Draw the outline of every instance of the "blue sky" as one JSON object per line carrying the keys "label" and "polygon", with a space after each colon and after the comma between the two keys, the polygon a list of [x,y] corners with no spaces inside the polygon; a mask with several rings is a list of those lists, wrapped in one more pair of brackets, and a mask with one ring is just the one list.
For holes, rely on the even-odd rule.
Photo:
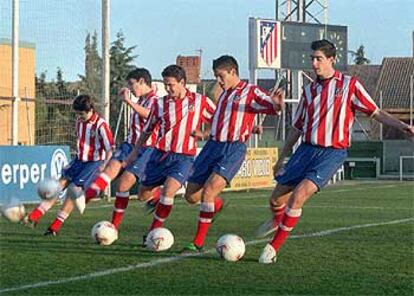
{"label": "blue sky", "polygon": [[[248,77],[248,18],[252,16],[267,18],[273,18],[275,9],[273,0],[126,0],[111,0],[111,39],[120,29],[124,33],[128,46],[136,45],[137,65],[147,67],[157,79],[165,65],[174,63],[177,55],[194,55],[198,49],[203,49],[202,77],[211,77],[211,60],[222,54],[232,54],[239,60],[242,77]],[[100,0],[21,0],[21,39],[27,41],[36,43],[37,72],[47,70],[48,78],[54,77],[57,65],[62,67],[66,79],[71,80],[83,73],[83,49],[86,32],[96,30],[100,33]],[[348,25],[349,50],[354,50],[361,44],[365,45],[367,57],[375,64],[380,64],[384,56],[412,56],[412,32],[414,28],[414,0],[329,0],[329,24]],[[11,0],[0,0],[0,37],[9,37],[11,33]],[[261,70],[259,76],[267,74]]]}

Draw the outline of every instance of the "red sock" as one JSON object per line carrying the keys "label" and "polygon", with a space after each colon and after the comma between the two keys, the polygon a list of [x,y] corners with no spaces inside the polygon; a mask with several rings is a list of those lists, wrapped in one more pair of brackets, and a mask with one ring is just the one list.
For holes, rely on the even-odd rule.
{"label": "red sock", "polygon": [[33,210],[29,215],[28,217],[30,221],[38,222],[40,219],[45,213],[41,207],[39,206]]}
{"label": "red sock", "polygon": [[116,195],[116,199],[114,204],[114,208],[112,218],[112,224],[114,224],[115,228],[118,229],[120,224],[121,224],[124,214],[126,208],[127,208],[129,201],[129,192],[117,192]]}
{"label": "red sock", "polygon": [[172,198],[161,196],[159,202],[155,211],[153,221],[150,227],[150,231],[156,228],[162,227],[164,222],[169,215],[172,209],[174,201],[174,198]]}
{"label": "red sock", "polygon": [[214,204],[215,214],[221,211],[224,204],[224,203],[223,199],[219,196],[217,196],[214,201]]}
{"label": "red sock", "polygon": [[279,227],[278,226],[282,220],[283,219],[286,207],[286,204],[282,204],[281,206],[277,206],[270,202],[270,208],[274,216],[273,220],[273,224],[275,227]]}
{"label": "red sock", "polygon": [[201,247],[204,245],[204,242],[209,229],[211,225],[211,223],[215,213],[215,202],[213,203],[202,202],[200,205],[200,209],[198,225],[197,232],[193,242],[196,246]]}
{"label": "red sock", "polygon": [[161,187],[157,187],[154,191],[153,195],[153,199],[151,200],[156,201],[158,202],[161,196]]}
{"label": "red sock", "polygon": [[50,230],[57,232],[59,232],[65,220],[68,218],[69,214],[66,213],[60,210],[61,211],[58,211],[56,219],[55,219],[49,227]]}
{"label": "red sock", "polygon": [[161,192],[161,190],[159,186],[158,188],[156,188],[153,195],[151,199],[147,201],[147,204],[151,205],[152,208],[156,208],[160,200]]}
{"label": "red sock", "polygon": [[284,213],[283,217],[275,234],[272,241],[270,243],[277,252],[283,244],[290,233],[296,225],[300,218],[302,211],[302,209],[294,209],[286,208],[285,215]]}
{"label": "red sock", "polygon": [[88,203],[91,199],[97,197],[100,192],[104,191],[106,187],[107,187],[111,180],[109,176],[106,173],[102,172],[94,181],[91,185],[85,192],[86,203]]}
{"label": "red sock", "polygon": [[38,222],[50,208],[51,206],[51,204],[44,202],[42,202],[34,209],[32,211],[28,216],[29,220],[36,222]]}

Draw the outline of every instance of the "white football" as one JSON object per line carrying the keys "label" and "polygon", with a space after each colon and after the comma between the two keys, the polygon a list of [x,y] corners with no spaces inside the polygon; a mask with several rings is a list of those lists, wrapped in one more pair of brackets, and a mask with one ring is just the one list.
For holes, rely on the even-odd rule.
{"label": "white football", "polygon": [[173,246],[174,242],[174,237],[170,230],[166,228],[156,228],[154,229],[148,233],[146,240],[146,246],[148,249],[152,251],[159,252],[167,250]]}
{"label": "white football", "polygon": [[225,234],[219,238],[216,244],[216,249],[221,258],[225,259],[227,261],[233,262],[238,261],[244,256],[245,252],[245,244],[242,238],[237,235],[233,234]]}
{"label": "white football", "polygon": [[91,235],[94,241],[99,244],[102,245],[110,245],[115,241],[118,239],[118,232],[114,225],[110,222],[106,221],[102,221],[97,223],[96,223],[93,227],[91,231]]}
{"label": "white football", "polygon": [[23,204],[21,203],[16,199],[12,199],[10,202],[2,206],[1,211],[3,216],[8,220],[15,223],[20,221],[24,218],[25,214],[25,208]]}
{"label": "white football", "polygon": [[45,179],[41,181],[38,185],[37,190],[38,194],[41,198],[46,200],[51,199],[58,197],[59,194],[61,190],[60,184],[58,180],[51,178],[45,178]]}

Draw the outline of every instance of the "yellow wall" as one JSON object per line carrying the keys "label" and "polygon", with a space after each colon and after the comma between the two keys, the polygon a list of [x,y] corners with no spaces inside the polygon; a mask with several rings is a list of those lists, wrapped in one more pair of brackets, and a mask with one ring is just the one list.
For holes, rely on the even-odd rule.
{"label": "yellow wall", "polygon": [[[35,104],[34,100],[35,96],[35,49],[31,46],[26,47],[21,44],[19,51],[19,95],[22,99],[19,104],[18,137],[18,142],[29,146],[29,135],[34,141],[35,125]],[[11,45],[6,43],[0,43],[0,145],[11,145],[12,138],[11,134],[12,116],[12,103],[11,99],[12,93],[12,49]],[[31,99],[26,102],[25,97]]]}

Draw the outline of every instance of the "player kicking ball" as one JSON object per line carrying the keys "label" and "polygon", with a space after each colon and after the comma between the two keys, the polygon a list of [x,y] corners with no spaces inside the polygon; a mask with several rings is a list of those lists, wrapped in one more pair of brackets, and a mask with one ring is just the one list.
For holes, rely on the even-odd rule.
{"label": "player kicking ball", "polygon": [[247,147],[246,142],[252,133],[254,117],[258,114],[266,114],[277,115],[284,105],[284,91],[275,89],[269,94],[262,90],[258,86],[246,83],[239,78],[239,70],[237,61],[233,57],[225,55],[213,61],[213,71],[218,83],[223,90],[218,101],[216,110],[213,117],[210,138],[194,162],[193,174],[189,177],[185,198],[193,204],[201,200],[197,232],[192,242],[184,247],[183,253],[197,253],[201,251],[208,231],[216,214],[222,209],[223,200],[218,196],[228,183],[229,184],[238,171],[245,158]]}
{"label": "player kicking ball", "polygon": [[[112,222],[117,230],[122,222],[124,214],[129,202],[130,190],[137,181],[142,178],[145,167],[153,150],[157,137],[157,127],[153,132],[139,152],[138,156],[131,165],[123,169],[122,163],[132,151],[137,140],[141,135],[145,124],[148,118],[151,108],[156,102],[158,98],[151,87],[152,79],[150,72],[144,68],[137,68],[130,72],[126,78],[128,86],[121,89],[119,93],[123,101],[133,109],[130,119],[130,124],[126,138],[119,148],[115,151],[113,156],[102,173],[94,179],[90,187],[86,190],[85,194],[87,203],[105,190],[109,183],[122,173],[119,178],[117,187],[113,213],[112,214]],[[154,209],[160,197],[160,190],[157,186],[153,191],[151,196],[145,196],[151,200],[146,202],[147,208]],[[131,99],[131,91],[136,100]]]}
{"label": "player kicking ball", "polygon": [[[336,52],[335,46],[327,40],[317,40],[310,45],[313,52],[311,56],[313,69],[317,77],[315,81],[305,86],[293,122],[293,128],[289,135],[279,158],[274,167],[274,173],[278,183],[270,196],[270,207],[273,214],[270,220],[264,223],[258,230],[258,235],[263,237],[275,231],[274,237],[265,247],[260,255],[259,263],[268,264],[276,261],[278,252],[291,232],[297,224],[302,214],[302,208],[308,199],[324,187],[339,168],[344,162],[347,156],[347,150],[350,145],[351,130],[356,110],[384,124],[398,129],[410,137],[414,137],[414,127],[411,127],[379,109],[361,84],[355,77],[347,76],[334,69]],[[299,138],[303,141],[284,167],[284,162],[287,155]]]}
{"label": "player kicking ball", "polygon": [[170,65],[163,70],[162,75],[165,87],[168,94],[157,101],[152,107],[151,112],[142,134],[138,140],[133,151],[126,161],[125,165],[131,164],[137,156],[139,150],[149,137],[155,128],[159,125],[159,132],[155,147],[146,166],[139,190],[139,197],[145,201],[151,194],[154,188],[163,185],[160,200],[154,213],[153,221],[150,227],[149,231],[163,226],[173,207],[175,194],[185,183],[190,174],[197,148],[197,138],[193,135],[199,131],[202,122],[210,123],[215,109],[214,103],[208,98],[200,94],[192,92],[186,88],[186,75],[184,69],[176,65]]}
{"label": "player kicking ball", "polygon": [[[105,121],[95,110],[92,99],[87,95],[80,95],[75,98],[72,106],[77,118],[76,126],[77,138],[77,157],[63,171],[62,176],[59,181],[62,191],[69,186],[73,186],[73,190],[77,190],[86,189],[95,177],[97,173],[105,167],[105,163],[111,158],[114,142],[111,130]],[[56,236],[65,221],[74,209],[74,200],[68,196],[64,201],[62,206],[58,212],[56,218],[50,225],[44,234]],[[29,215],[25,217],[24,222],[29,226],[36,226],[47,211],[58,201],[59,197],[56,196],[51,199],[42,201]],[[81,193],[77,198],[85,198]]]}

